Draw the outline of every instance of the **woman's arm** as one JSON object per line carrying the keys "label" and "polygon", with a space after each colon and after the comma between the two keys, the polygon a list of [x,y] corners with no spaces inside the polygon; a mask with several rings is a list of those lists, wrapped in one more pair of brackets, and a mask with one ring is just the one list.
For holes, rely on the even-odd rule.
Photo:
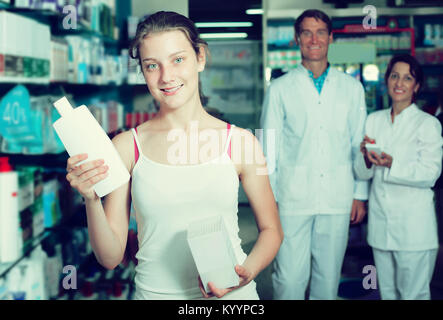
{"label": "woman's arm", "polygon": [[[86,209],[88,230],[91,246],[98,261],[102,265],[106,268],[111,269],[115,268],[122,260],[125,252],[129,223],[130,205],[130,182],[120,187],[105,197],[104,207],[101,200],[96,194],[93,189],[93,185],[107,177],[107,169],[106,165],[98,161],[87,162],[78,167],[75,165],[80,161],[86,158],[83,154],[69,158],[67,167],[68,171],[67,179],[74,188],[84,197]],[[133,154],[130,149],[131,144],[130,136],[130,132],[126,132],[114,137],[113,142],[128,170],[130,170],[132,161]]]}
{"label": "woman's arm", "polygon": [[437,119],[428,117],[421,125],[417,132],[417,148],[418,156],[415,160],[413,156],[403,158],[395,154],[389,155],[385,155],[386,158],[390,157],[390,161],[386,161],[386,166],[384,174],[384,181],[386,182],[420,188],[429,188],[433,186],[440,175],[442,162],[442,148],[443,140],[441,134],[441,125]]}

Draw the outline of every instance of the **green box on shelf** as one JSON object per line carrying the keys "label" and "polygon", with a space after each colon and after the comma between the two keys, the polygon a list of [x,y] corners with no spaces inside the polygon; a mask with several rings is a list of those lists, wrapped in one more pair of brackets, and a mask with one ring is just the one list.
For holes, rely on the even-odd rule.
{"label": "green box on shelf", "polygon": [[23,73],[25,78],[29,78],[33,77],[32,62],[33,58],[29,57],[23,57]]}

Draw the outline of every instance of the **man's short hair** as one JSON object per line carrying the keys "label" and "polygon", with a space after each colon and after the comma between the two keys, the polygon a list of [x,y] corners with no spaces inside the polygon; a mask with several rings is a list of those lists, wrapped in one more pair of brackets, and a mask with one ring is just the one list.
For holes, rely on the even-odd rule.
{"label": "man's short hair", "polygon": [[332,30],[332,24],[331,20],[327,14],[326,14],[322,11],[315,9],[308,9],[303,12],[296,20],[294,25],[295,29],[296,35],[300,35],[301,31],[301,27],[302,21],[306,18],[315,18],[316,20],[320,20],[324,22],[327,26],[328,30],[328,34],[331,34]]}

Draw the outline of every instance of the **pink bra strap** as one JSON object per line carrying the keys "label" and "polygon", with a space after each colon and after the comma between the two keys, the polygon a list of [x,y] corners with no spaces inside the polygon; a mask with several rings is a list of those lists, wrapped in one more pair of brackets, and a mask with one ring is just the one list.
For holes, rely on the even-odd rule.
{"label": "pink bra strap", "polygon": [[[136,164],[139,158],[139,152],[135,138],[134,136],[134,142],[135,158],[135,162]],[[135,132],[137,133],[137,128],[135,128]]]}
{"label": "pink bra strap", "polygon": [[[231,140],[229,140],[228,143],[229,143],[227,151],[229,158],[231,158]],[[230,123],[227,123],[227,136],[229,139],[229,134],[231,127]]]}

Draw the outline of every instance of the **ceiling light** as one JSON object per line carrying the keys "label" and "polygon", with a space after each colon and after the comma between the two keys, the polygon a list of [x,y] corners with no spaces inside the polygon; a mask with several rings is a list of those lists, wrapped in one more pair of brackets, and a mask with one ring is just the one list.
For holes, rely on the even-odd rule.
{"label": "ceiling light", "polygon": [[247,9],[246,12],[246,14],[251,15],[259,15],[263,14],[263,9]]}
{"label": "ceiling light", "polygon": [[249,27],[253,26],[253,23],[251,22],[198,22],[200,23],[195,23],[196,27],[201,28],[208,28],[227,27]]}
{"label": "ceiling light", "polygon": [[235,33],[201,33],[200,36],[203,39],[213,39],[232,38],[247,38],[248,34],[246,33],[237,32]]}

